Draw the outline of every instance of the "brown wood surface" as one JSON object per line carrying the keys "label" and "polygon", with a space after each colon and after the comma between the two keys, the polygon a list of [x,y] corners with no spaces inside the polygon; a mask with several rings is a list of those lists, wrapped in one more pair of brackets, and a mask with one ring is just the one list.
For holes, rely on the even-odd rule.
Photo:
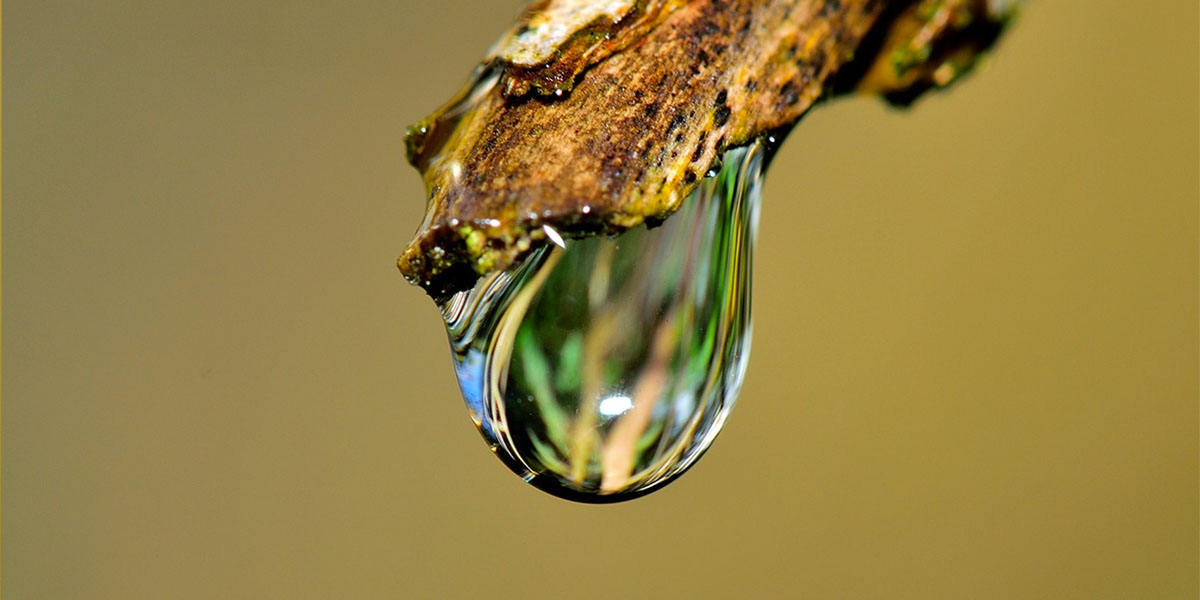
{"label": "brown wood surface", "polygon": [[[929,87],[945,85],[972,66],[976,54],[990,45],[1011,12],[1010,3],[993,0],[696,0],[688,2],[638,2],[617,17],[595,20],[567,37],[543,65],[512,64],[513,41],[550,2],[537,3],[502,41],[459,96],[409,131],[409,159],[423,173],[428,201],[426,217],[397,263],[405,276],[437,299],[470,286],[480,273],[506,268],[546,241],[545,226],[569,238],[613,232],[668,218],[725,150],[771,132],[784,132],[821,98],[857,88],[905,103]],[[583,0],[558,0],[561,5]]]}

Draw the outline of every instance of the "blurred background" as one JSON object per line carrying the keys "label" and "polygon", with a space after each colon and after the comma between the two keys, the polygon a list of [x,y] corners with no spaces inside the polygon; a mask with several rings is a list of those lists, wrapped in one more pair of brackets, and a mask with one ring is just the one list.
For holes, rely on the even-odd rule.
{"label": "blurred background", "polygon": [[433,303],[402,280],[393,263],[423,214],[423,186],[404,160],[403,130],[447,100],[522,6],[516,1],[289,3],[249,0],[194,3],[9,1],[4,5],[3,588],[6,598],[440,598],[444,597],[1195,598],[1197,593],[1198,199],[1198,7],[1193,0],[1126,3],[1071,0],[1033,2],[983,72],[902,112],[865,97],[819,107],[791,134],[768,178],[756,273],[754,350],[739,406],[708,456],[679,481],[643,499],[614,506],[577,506],[523,484],[486,450],[458,394],[442,327]]}

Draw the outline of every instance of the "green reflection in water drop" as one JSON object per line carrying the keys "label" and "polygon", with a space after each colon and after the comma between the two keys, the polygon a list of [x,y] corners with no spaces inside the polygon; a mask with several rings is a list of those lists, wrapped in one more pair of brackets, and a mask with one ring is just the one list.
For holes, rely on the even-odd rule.
{"label": "green reflection in water drop", "polygon": [[750,343],[751,258],[756,235],[765,150],[762,142],[727,151],[719,174],[704,181],[676,213],[657,228],[638,227],[613,238],[597,237],[573,240],[537,252],[516,269],[486,275],[470,290],[455,295],[442,306],[460,387],[476,425],[498,456],[525,480],[555,495],[582,502],[612,502],[637,497],[662,486],[688,469],[710,446],[734,404],[745,371]]}

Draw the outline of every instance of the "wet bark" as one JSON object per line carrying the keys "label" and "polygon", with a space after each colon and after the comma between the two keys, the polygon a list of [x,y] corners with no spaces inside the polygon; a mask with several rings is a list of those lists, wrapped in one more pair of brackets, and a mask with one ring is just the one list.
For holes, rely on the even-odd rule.
{"label": "wet bark", "polygon": [[462,93],[408,132],[409,161],[422,172],[427,192],[427,215],[397,263],[405,277],[439,299],[471,286],[480,273],[507,268],[547,241],[549,229],[567,238],[610,233],[667,219],[726,150],[768,134],[778,139],[819,100],[852,91],[880,94],[897,104],[907,104],[929,88],[945,86],[972,67],[979,53],[989,48],[1013,12],[1011,0],[694,0],[626,1],[549,0],[535,3],[485,60]]}

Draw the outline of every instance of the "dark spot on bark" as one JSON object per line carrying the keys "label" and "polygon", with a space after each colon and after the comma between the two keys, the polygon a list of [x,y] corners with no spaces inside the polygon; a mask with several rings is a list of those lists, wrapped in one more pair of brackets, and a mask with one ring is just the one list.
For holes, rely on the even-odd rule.
{"label": "dark spot on bark", "polygon": [[827,61],[827,55],[826,50],[822,47],[818,47],[814,53],[810,61],[811,65],[824,65]]}
{"label": "dark spot on bark", "polygon": [[781,106],[789,106],[796,103],[799,99],[799,90],[793,81],[788,81],[779,89],[779,102]]}
{"label": "dark spot on bark", "polygon": [[699,160],[703,153],[708,132],[706,131],[702,133],[698,143],[691,157],[690,162],[695,162]]}
{"label": "dark spot on bark", "polygon": [[668,125],[667,132],[669,133],[675,129],[682,126],[685,122],[686,118],[683,114],[677,113],[671,120]]}
{"label": "dark spot on bark", "polygon": [[727,106],[722,106],[715,111],[714,116],[714,122],[717,127],[722,127],[727,123],[731,113],[731,109]]}
{"label": "dark spot on bark", "polygon": [[715,106],[721,106],[726,104],[728,98],[728,94],[727,90],[721,90],[718,94],[715,101]]}
{"label": "dark spot on bark", "polygon": [[697,180],[697,175],[691,170],[687,170],[683,178],[683,183],[686,185],[693,183]]}

